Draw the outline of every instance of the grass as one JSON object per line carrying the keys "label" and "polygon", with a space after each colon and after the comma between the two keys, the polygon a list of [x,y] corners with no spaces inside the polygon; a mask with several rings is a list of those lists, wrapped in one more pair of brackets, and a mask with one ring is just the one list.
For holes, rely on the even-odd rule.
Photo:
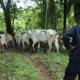
{"label": "grass", "polygon": [[68,56],[66,55],[67,53],[66,52],[62,53],[59,54],[59,55],[56,53],[52,53],[54,52],[50,53],[47,54],[45,53],[46,54],[42,53],[37,54],[33,55],[37,58],[40,59],[40,60],[52,74],[53,80],[63,80],[64,73],[66,66],[68,62]]}
{"label": "grass", "polygon": [[24,55],[16,53],[4,53],[0,54],[0,80],[41,80],[39,74],[34,66],[29,58],[24,56]]}
{"label": "grass", "polygon": [[[41,80],[41,77],[38,72],[34,65],[33,65],[31,60],[30,60],[29,56],[26,55],[26,56],[22,54],[17,53],[13,52],[15,53],[4,53],[0,54],[0,80]],[[53,78],[53,80],[63,80],[64,73],[66,66],[68,62],[68,55],[65,55],[68,53],[64,52],[63,52],[58,55],[57,53],[53,52],[47,54],[47,53],[42,52],[38,52],[38,53],[32,55],[31,57],[34,57],[40,59],[40,60],[51,73]]]}

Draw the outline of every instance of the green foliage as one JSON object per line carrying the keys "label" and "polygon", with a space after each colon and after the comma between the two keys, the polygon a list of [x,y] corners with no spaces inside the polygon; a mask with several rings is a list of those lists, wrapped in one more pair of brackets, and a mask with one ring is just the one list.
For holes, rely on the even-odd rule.
{"label": "green foliage", "polygon": [[74,9],[72,5],[71,10],[69,14],[69,16],[67,16],[67,23],[66,21],[67,25],[67,28],[69,28],[73,26],[75,24],[76,24],[74,17],[74,12],[73,11]]}
{"label": "green foliage", "polygon": [[[44,18],[42,14],[46,11],[44,11],[42,5],[43,7],[43,0],[33,0],[37,3],[37,7],[36,8],[30,7],[27,8],[22,10],[23,9],[18,9],[16,8],[16,4],[12,4],[13,6],[11,8],[11,15],[12,19],[11,17],[12,21],[13,24],[13,20],[14,22],[14,24],[13,25],[15,30],[18,31],[23,32],[28,29],[39,28],[43,28],[44,19],[45,17]],[[63,11],[63,0],[56,0],[55,3],[56,13],[55,11],[56,19],[56,23],[57,29],[63,29],[63,16],[64,18]],[[71,10],[70,8],[70,13],[68,17],[67,18],[67,28],[69,28],[76,23],[75,22],[74,16],[71,16],[72,12],[73,14],[74,12],[73,6]],[[0,12],[0,27],[1,25],[0,30],[5,31],[6,29],[4,21],[5,23],[4,18],[4,17],[2,12]],[[48,20],[47,24],[48,28],[52,28],[51,24],[50,17],[48,19]],[[48,7],[50,6],[49,4]],[[47,12],[49,13],[51,12]],[[48,13],[48,17],[49,15]]]}
{"label": "green foliage", "polygon": [[24,10],[17,12],[16,16],[17,18],[15,20],[14,25],[15,29],[22,31],[20,32],[25,31],[25,29],[29,29],[36,28],[40,25],[38,25],[39,21],[38,15],[40,11],[40,9],[39,11],[36,7],[36,9],[26,9],[23,11]]}
{"label": "green foliage", "polygon": [[63,13],[63,5],[61,5],[59,1],[55,4],[56,6],[56,17],[57,21],[56,19],[57,29],[63,29],[63,16],[64,18]]}
{"label": "green foliage", "polygon": [[0,31],[5,31],[6,29],[4,19],[3,13],[1,11],[0,16]]}

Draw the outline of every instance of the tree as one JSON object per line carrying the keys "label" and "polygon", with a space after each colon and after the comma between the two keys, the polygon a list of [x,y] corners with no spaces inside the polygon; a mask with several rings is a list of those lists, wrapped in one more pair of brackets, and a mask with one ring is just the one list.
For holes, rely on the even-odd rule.
{"label": "tree", "polygon": [[45,28],[47,28],[47,4],[46,0],[43,0],[42,2],[41,15],[41,22],[43,30]]}
{"label": "tree", "polygon": [[48,28],[48,0],[44,0],[46,1],[45,4],[45,9],[44,7],[45,11],[44,13],[46,14],[44,15],[45,17],[44,16],[45,21],[44,25],[45,29]]}
{"label": "tree", "polygon": [[65,32],[67,28],[66,25],[66,15],[67,3],[66,5],[67,1],[68,0],[64,0],[64,19],[63,26],[64,24],[63,29],[63,34]]}
{"label": "tree", "polygon": [[69,14],[72,6],[73,6],[74,10],[74,17],[77,24],[80,24],[80,0],[69,0],[67,3],[67,16]]}
{"label": "tree", "polygon": [[12,27],[14,27],[14,21],[16,17],[16,12],[18,11],[17,8],[16,3],[14,3],[12,4],[11,15]]}
{"label": "tree", "polygon": [[40,16],[39,14],[40,20],[39,25],[44,29],[48,27],[47,17],[48,15],[48,0],[36,0],[36,1],[38,5],[41,10]]}
{"label": "tree", "polygon": [[50,19],[51,27],[54,29],[56,29],[56,9],[54,0],[50,0],[49,3],[49,10],[48,8],[49,16],[48,16]]}
{"label": "tree", "polygon": [[13,1],[11,0],[0,0],[0,3],[4,13],[4,18],[6,26],[6,29],[7,33],[14,35],[13,26],[12,28],[11,19],[11,13],[12,5]]}

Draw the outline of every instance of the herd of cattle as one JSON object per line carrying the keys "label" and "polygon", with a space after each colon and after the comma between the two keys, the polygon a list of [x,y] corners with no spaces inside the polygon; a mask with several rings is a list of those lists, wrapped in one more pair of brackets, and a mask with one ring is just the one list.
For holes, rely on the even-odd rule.
{"label": "herd of cattle", "polygon": [[32,45],[31,45],[34,52],[35,48],[34,47],[36,43],[38,43],[37,47],[40,48],[41,46],[40,47],[40,42],[47,43],[48,43],[48,47],[49,47],[47,51],[48,52],[50,52],[52,49],[52,45],[53,43],[56,50],[58,54],[59,52],[59,34],[57,33],[58,32],[52,29],[46,29],[48,30],[44,29],[31,29],[33,30],[28,30],[23,33],[24,34],[18,33],[16,32],[14,36],[14,37],[10,34],[4,33],[0,33],[0,49],[4,50],[6,45],[7,49],[11,44],[14,48],[15,46],[15,41],[17,45],[20,49],[22,43],[22,47],[23,51],[26,47],[25,47],[27,43],[27,46],[29,46],[30,42],[31,39],[32,41]]}

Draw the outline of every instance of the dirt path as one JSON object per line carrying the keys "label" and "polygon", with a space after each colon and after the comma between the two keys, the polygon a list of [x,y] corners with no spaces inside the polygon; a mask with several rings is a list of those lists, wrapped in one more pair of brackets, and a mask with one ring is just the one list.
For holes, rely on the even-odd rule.
{"label": "dirt path", "polygon": [[44,66],[38,58],[31,57],[30,60],[31,58],[32,62],[35,66],[39,72],[41,77],[42,77],[42,80],[52,80],[51,74],[48,69]]}
{"label": "dirt path", "polygon": [[[53,80],[50,72],[44,65],[41,61],[32,54],[28,53],[30,54],[26,54],[24,51],[23,53],[24,55],[29,57],[31,60],[33,64],[37,69],[40,75],[42,80]],[[8,52],[13,52],[15,50],[7,50],[9,51],[5,51]]]}

